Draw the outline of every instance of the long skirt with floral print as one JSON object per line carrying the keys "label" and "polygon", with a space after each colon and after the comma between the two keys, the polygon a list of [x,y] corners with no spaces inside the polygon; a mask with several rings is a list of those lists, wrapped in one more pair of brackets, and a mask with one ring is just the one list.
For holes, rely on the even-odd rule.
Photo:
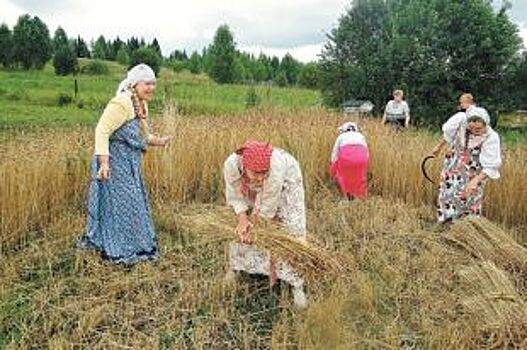
{"label": "long skirt with floral print", "polygon": [[140,135],[140,122],[137,117],[126,123],[113,134],[110,139],[110,179],[103,182],[96,179],[99,163],[98,156],[94,156],[92,163],[92,180],[89,187],[87,228],[85,233],[78,243],[78,247],[92,249],[101,253],[104,258],[114,263],[132,264],[146,260],[158,260],[157,239],[152,220],[147,190],[144,183],[141,171],[141,163],[142,151],[146,149],[146,142]]}
{"label": "long skirt with floral print", "polygon": [[463,149],[459,147],[453,147],[446,155],[441,176],[441,181],[439,189],[438,204],[438,222],[444,223],[471,215],[476,216],[480,216],[481,212],[484,190],[486,182],[484,181],[479,184],[475,192],[469,193],[466,190],[470,181],[481,173],[482,167],[479,158],[481,150],[481,144],[472,148]]}

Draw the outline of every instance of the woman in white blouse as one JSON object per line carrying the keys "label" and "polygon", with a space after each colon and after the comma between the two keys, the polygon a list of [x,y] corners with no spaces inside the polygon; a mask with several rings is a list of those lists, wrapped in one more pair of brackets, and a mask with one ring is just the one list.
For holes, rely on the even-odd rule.
{"label": "woman in white blouse", "polygon": [[356,124],[352,122],[346,122],[338,128],[339,134],[335,142],[332,153],[331,158],[330,174],[339,186],[343,195],[350,199],[359,198],[363,199],[367,197],[367,172],[369,159],[369,155],[366,140]]}
{"label": "woman in white blouse", "polygon": [[443,168],[441,174],[441,181],[438,199],[438,221],[443,223],[470,215],[480,216],[483,196],[485,185],[489,178],[495,180],[500,177],[499,169],[502,163],[499,135],[490,126],[490,118],[486,110],[480,107],[471,107],[465,112],[460,112],[451,117],[443,126],[443,136],[441,142],[433,151],[434,155],[438,156],[445,144],[449,147],[445,157]]}
{"label": "woman in white blouse", "polygon": [[227,277],[232,278],[234,272],[242,271],[251,274],[269,275],[272,284],[279,278],[293,287],[294,304],[301,309],[307,305],[307,301],[304,291],[304,279],[286,262],[272,259],[270,252],[252,245],[251,229],[255,224],[259,216],[279,222],[293,236],[302,241],[306,240],[306,218],[303,181],[299,163],[292,155],[281,149],[272,147],[269,143],[254,141],[247,141],[243,146],[229,156],[224,163],[224,174],[226,189],[226,201],[233,209],[238,219],[238,223],[236,231],[239,237],[239,242],[233,242],[229,249],[230,267]]}
{"label": "woman in white blouse", "polygon": [[408,129],[410,118],[410,111],[407,102],[403,100],[404,94],[402,90],[395,90],[393,93],[393,100],[390,100],[386,105],[384,114],[382,120],[382,124],[389,124],[391,128],[398,131],[404,128]]}

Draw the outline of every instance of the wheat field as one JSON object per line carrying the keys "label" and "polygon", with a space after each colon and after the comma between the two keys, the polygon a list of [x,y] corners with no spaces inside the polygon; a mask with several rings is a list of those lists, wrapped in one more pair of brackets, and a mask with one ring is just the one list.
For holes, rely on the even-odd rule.
{"label": "wheat field", "polygon": [[[226,157],[248,138],[265,140],[287,150],[299,159],[305,179],[308,207],[315,207],[318,195],[335,192],[328,174],[329,158],[337,127],[344,120],[343,116],[321,110],[297,112],[269,110],[256,111],[234,118],[227,116],[184,117],[168,107],[162,118],[155,120],[152,127],[156,132],[174,136],[171,146],[164,150],[152,149],[145,154],[144,170],[149,186],[152,200],[155,204],[200,202],[221,202],[223,198],[222,165]],[[82,209],[90,176],[89,171],[93,140],[93,129],[56,129],[58,130],[27,135],[16,135],[0,145],[0,175],[3,180],[0,202],[2,244],[21,239],[29,232],[36,231],[54,221],[63,210]],[[435,145],[435,137],[416,131],[400,135],[392,133],[373,121],[362,120],[361,124],[367,137],[371,156],[370,177],[371,193],[392,199],[399,199],[414,205],[435,205],[436,186],[426,181],[421,173],[420,162]],[[522,145],[504,150],[503,179],[490,183],[484,208],[487,217],[521,233],[527,224],[527,191],[522,181],[526,178],[527,151]],[[434,160],[427,171],[438,178],[440,160]]]}
{"label": "wheat field", "polygon": [[[124,268],[108,265],[93,253],[76,250],[75,241],[84,229],[86,192],[90,177],[93,130],[84,128],[51,130],[10,136],[0,147],[2,187],[0,193],[0,348],[181,349],[404,349],[525,348],[527,325],[525,280],[527,254],[521,243],[527,242],[527,192],[522,184],[526,174],[527,150],[520,145],[505,149],[502,179],[488,187],[484,208],[486,219],[463,221],[448,228],[435,225],[435,187],[421,176],[420,163],[436,143],[435,137],[416,130],[395,135],[372,120],[359,120],[369,142],[371,160],[369,180],[371,196],[367,201],[342,202],[327,173],[330,151],[343,116],[322,110],[291,111],[268,109],[253,110],[240,116],[181,116],[169,105],[162,116],[152,121],[154,131],[175,136],[169,148],[147,150],[143,170],[149,189],[162,255],[160,262]],[[305,179],[309,234],[327,253],[339,258],[343,271],[307,288],[312,305],[302,312],[292,308],[290,291],[284,285],[270,288],[267,281],[241,277],[236,283],[224,283],[226,231],[213,225],[197,226],[183,219],[202,215],[212,222],[225,220],[221,166],[226,156],[247,138],[268,140],[299,158]],[[428,171],[437,178],[441,161],[435,160]]]}

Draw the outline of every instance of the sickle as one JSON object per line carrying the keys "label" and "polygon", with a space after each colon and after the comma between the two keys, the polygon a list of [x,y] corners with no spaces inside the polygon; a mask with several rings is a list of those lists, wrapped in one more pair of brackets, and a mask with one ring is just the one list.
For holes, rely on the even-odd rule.
{"label": "sickle", "polygon": [[426,171],[426,164],[430,159],[434,159],[436,157],[431,155],[424,158],[421,164],[421,169],[422,173],[426,179],[430,182],[435,185],[436,184],[428,175]]}

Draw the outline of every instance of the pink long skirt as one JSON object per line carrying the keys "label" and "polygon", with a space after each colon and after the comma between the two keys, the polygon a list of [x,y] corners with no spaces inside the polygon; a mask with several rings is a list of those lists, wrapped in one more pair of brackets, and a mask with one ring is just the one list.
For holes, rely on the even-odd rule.
{"label": "pink long skirt", "polygon": [[363,199],[367,197],[367,171],[369,159],[369,155],[367,147],[360,145],[347,145],[340,148],[337,160],[331,165],[330,170],[331,175],[339,186],[342,193],[350,198],[359,198]]}

